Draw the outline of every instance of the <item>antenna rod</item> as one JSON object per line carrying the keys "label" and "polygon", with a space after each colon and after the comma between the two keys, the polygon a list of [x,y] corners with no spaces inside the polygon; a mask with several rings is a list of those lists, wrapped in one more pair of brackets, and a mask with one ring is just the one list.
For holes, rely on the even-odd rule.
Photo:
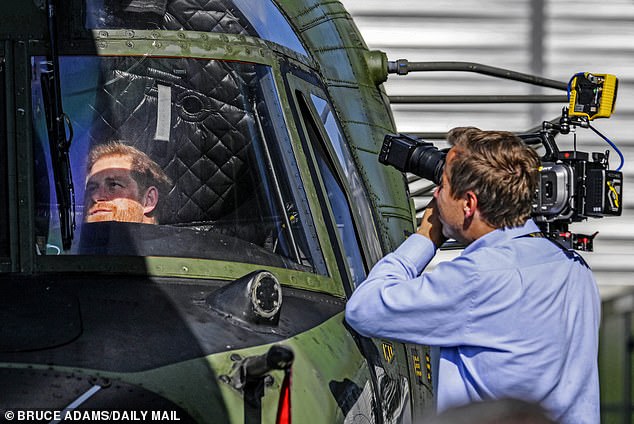
{"label": "antenna rod", "polygon": [[399,75],[405,75],[411,72],[446,71],[473,72],[499,78],[513,80],[539,86],[553,88],[565,91],[569,90],[568,89],[567,83],[509,70],[507,69],[471,62],[410,62],[406,59],[398,59],[400,60],[388,62],[388,73],[395,73]]}

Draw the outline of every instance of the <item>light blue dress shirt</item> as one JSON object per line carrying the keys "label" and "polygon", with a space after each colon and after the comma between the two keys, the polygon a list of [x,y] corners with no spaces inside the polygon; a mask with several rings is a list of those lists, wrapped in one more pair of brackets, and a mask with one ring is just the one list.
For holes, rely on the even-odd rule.
{"label": "light blue dress shirt", "polygon": [[436,249],[430,240],[418,234],[412,235],[394,252],[386,256],[374,266],[367,279],[357,287],[346,306],[346,321],[362,335],[440,347],[437,395],[437,411],[475,401],[507,397],[539,402],[560,422],[566,424],[599,424],[599,389],[597,364],[600,299],[592,272],[576,253],[565,252],[545,238],[521,237],[540,230],[530,219],[523,227],[495,230],[473,242],[454,260],[440,263],[433,271],[421,273],[435,255]]}

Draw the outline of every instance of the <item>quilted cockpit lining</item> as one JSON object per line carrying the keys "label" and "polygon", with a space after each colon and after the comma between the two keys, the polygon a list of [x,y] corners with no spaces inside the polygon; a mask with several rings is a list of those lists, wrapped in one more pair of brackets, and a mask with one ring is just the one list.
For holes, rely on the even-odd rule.
{"label": "quilted cockpit lining", "polygon": [[[101,143],[113,140],[120,140],[142,150],[163,168],[174,184],[168,195],[167,208],[160,222],[180,224],[215,221],[235,211],[243,204],[254,201],[254,193],[260,181],[253,171],[256,163],[251,143],[251,139],[258,136],[252,111],[249,79],[255,78],[254,65],[234,64],[208,60],[117,57],[104,62],[103,76],[104,81],[95,106],[98,117],[92,128],[92,143]],[[157,119],[167,119],[159,117],[158,85],[169,86],[171,101],[169,140],[156,140]]]}
{"label": "quilted cockpit lining", "polygon": [[[249,35],[257,36],[257,34],[247,19],[230,0],[105,0],[95,12],[98,16],[94,18],[89,26],[97,28],[161,29],[170,30],[187,30]],[[88,9],[92,9],[89,4]]]}
{"label": "quilted cockpit lining", "polygon": [[[164,224],[185,225],[222,232],[262,245],[269,233],[271,218],[262,195],[262,182],[258,174],[259,164],[251,142],[259,136],[253,110],[253,92],[257,76],[256,65],[187,58],[113,57],[102,61],[102,84],[95,103],[96,120],[91,129],[92,144],[118,140],[130,144],[143,151],[162,167],[174,183],[166,202],[161,202],[160,222]],[[258,36],[252,26],[231,0],[104,0],[102,5],[96,9],[93,24],[98,28],[162,29],[218,32]],[[167,119],[159,106],[159,86],[170,91],[169,137],[157,137],[157,119]]]}

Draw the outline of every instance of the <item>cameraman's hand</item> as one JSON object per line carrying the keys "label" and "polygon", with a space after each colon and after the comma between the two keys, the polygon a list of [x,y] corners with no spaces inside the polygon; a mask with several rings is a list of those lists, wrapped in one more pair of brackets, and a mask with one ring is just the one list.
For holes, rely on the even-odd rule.
{"label": "cameraman's hand", "polygon": [[437,205],[435,197],[426,207],[421,223],[417,231],[417,233],[429,238],[438,249],[447,239],[442,232],[442,224],[439,218],[438,206]]}

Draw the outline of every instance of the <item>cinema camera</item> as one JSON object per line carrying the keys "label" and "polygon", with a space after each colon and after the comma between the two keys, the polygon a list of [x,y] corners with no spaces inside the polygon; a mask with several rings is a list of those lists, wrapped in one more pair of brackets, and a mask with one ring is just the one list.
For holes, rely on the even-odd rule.
{"label": "cinema camera", "polygon": [[[564,108],[558,123],[544,121],[541,132],[517,135],[528,145],[542,145],[546,152],[541,158],[540,174],[532,208],[532,216],[544,235],[566,248],[587,251],[593,251],[593,240],[597,233],[591,235],[574,233],[568,230],[569,224],[585,220],[589,217],[620,216],[622,209],[622,189],[623,177],[620,171],[623,164],[623,155],[612,142],[590,125],[591,120],[601,117],[608,117],[613,113],[618,81],[613,75],[601,74],[579,73],[572,78],[568,86],[569,106]],[[389,134],[385,137],[379,156],[379,162],[393,166],[403,172],[409,172],[439,184],[441,180],[447,151],[437,149],[433,144],[405,134]],[[617,170],[608,170],[609,149],[602,153],[595,152],[590,154],[576,150],[576,132],[575,137],[575,149],[571,151],[560,151],[555,142],[556,134],[568,134],[574,127],[589,128],[611,145],[620,156],[621,163]]]}

